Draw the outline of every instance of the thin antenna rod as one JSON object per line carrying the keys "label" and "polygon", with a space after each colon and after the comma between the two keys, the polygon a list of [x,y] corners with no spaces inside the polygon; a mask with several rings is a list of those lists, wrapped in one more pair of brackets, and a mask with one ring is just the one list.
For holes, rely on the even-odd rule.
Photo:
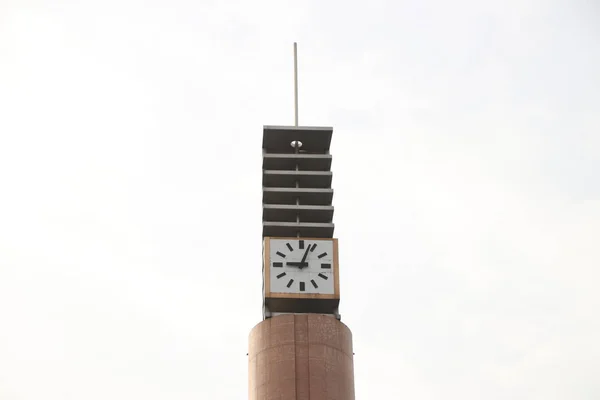
{"label": "thin antenna rod", "polygon": [[298,124],[298,78],[297,57],[297,44],[298,43],[294,42],[294,93],[295,99],[294,103],[295,119],[295,125],[297,128]]}

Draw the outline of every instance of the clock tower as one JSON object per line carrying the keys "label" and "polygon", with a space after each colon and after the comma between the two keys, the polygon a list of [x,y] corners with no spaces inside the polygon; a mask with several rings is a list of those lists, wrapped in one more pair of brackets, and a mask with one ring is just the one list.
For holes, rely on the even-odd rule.
{"label": "clock tower", "polygon": [[298,126],[296,106],[296,126],[264,126],[262,144],[262,232],[263,320],[252,329],[249,338],[249,400],[354,400],[353,356],[351,331],[342,321],[338,309],[340,301],[340,276],[343,272],[338,255],[338,240],[333,237],[334,230],[332,201],[333,197],[330,147],[333,131],[332,127]]}

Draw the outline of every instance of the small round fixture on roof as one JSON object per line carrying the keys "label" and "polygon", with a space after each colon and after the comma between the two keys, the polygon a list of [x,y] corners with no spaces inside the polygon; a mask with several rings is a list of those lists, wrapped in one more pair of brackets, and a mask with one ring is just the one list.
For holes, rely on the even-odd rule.
{"label": "small round fixture on roof", "polygon": [[302,143],[301,141],[297,141],[295,140],[290,143],[291,147],[295,148],[298,147],[296,148],[301,148],[303,144]]}

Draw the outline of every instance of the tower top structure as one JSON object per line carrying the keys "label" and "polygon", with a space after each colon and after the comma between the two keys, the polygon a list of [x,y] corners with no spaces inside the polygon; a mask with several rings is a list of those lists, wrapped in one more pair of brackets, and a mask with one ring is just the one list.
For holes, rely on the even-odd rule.
{"label": "tower top structure", "polygon": [[[333,133],[333,127],[307,126],[298,126],[298,89],[297,44],[294,42],[294,126],[263,126],[262,151],[263,155],[262,194],[263,280],[264,317],[268,318],[276,313],[323,313],[338,316],[339,290],[337,239],[333,239],[334,227],[333,218],[334,214],[330,147]],[[329,250],[316,252],[317,247]]]}
{"label": "tower top structure", "polygon": [[[333,238],[334,229],[333,218],[334,208],[332,204],[333,197],[331,164],[333,160],[329,150],[333,131],[332,127],[307,127],[263,126],[263,165],[262,190],[263,224],[262,237],[271,236]],[[293,145],[302,143],[302,147]]]}

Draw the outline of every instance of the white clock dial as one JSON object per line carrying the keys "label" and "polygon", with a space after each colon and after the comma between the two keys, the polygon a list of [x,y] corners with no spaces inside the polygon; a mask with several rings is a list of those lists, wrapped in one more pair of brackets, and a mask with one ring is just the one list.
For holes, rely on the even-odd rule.
{"label": "white clock dial", "polygon": [[334,250],[333,241],[329,240],[307,239],[270,239],[270,291],[274,293],[317,294],[334,294]]}

